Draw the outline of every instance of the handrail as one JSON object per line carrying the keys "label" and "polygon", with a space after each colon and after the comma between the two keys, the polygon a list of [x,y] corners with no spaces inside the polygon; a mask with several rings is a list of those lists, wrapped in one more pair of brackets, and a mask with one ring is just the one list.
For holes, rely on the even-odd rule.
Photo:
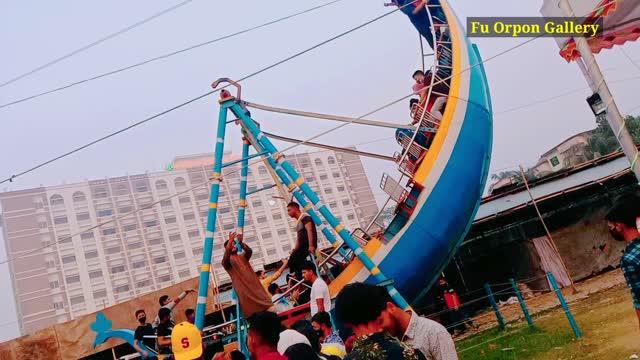
{"label": "handrail", "polygon": [[219,329],[220,328],[230,325],[236,322],[236,320],[234,319],[221,324],[216,325],[203,328],[202,332],[207,332]]}
{"label": "handrail", "polygon": [[[428,104],[431,97],[436,75],[438,70],[439,61],[438,56],[438,51],[439,49],[437,40],[435,34],[435,29],[432,15],[430,10],[430,6],[425,6],[425,10],[428,16],[431,28],[432,41],[434,50],[434,68],[432,72],[430,83],[425,101],[425,104]],[[403,152],[397,164],[401,164],[409,154],[409,147]],[[425,107],[420,119],[417,124],[417,128],[421,128],[421,124],[427,111]],[[418,129],[414,132],[410,142],[409,141],[409,146],[414,143],[418,133]],[[404,174],[404,171],[400,168],[400,172]],[[411,177],[414,175],[410,173]],[[446,22],[446,19],[443,20]]]}

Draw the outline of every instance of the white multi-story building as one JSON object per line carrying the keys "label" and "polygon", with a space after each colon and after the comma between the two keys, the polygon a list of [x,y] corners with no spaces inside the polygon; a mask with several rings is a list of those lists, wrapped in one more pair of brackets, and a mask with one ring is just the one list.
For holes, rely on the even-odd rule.
{"label": "white multi-story building", "polygon": [[[171,171],[103,179],[71,184],[0,193],[1,222],[11,273],[21,333],[29,333],[173,284],[197,276],[202,257],[210,188],[208,184],[213,158],[208,155],[176,158]],[[350,229],[365,227],[377,212],[377,206],[359,157],[330,151],[292,155],[288,158],[346,227]],[[249,195],[244,240],[254,249],[253,264],[256,269],[287,257],[294,243],[293,222],[287,215],[285,205],[277,196],[276,187]],[[219,264],[223,253],[222,245],[226,235],[235,228],[239,195],[239,164],[225,169],[219,204],[214,245],[213,270],[221,284],[229,279]],[[274,184],[263,163],[250,165],[247,190],[252,191]],[[320,245],[328,245],[322,236]]]}

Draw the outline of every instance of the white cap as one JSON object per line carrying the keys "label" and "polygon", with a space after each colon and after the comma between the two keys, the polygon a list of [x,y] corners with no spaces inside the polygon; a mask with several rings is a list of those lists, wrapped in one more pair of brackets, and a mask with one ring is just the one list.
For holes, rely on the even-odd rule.
{"label": "white cap", "polygon": [[310,342],[305,336],[294,330],[288,329],[280,333],[280,338],[277,347],[278,352],[282,355],[284,355],[284,353],[289,347],[293,345],[302,343],[311,346]]}

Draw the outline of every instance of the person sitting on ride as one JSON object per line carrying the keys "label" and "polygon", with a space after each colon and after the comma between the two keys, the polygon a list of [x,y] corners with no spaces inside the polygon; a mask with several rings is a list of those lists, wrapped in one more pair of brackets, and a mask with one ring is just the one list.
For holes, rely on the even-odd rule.
{"label": "person sitting on ride", "polygon": [[[446,103],[446,97],[435,93],[445,93],[448,91],[444,83],[438,82],[433,85],[431,94],[429,97],[429,89],[432,79],[432,73],[430,69],[426,73],[421,70],[416,70],[412,76],[416,82],[412,88],[415,94],[420,96],[420,106],[432,115],[432,117],[438,120],[441,120],[443,116],[442,112]],[[418,112],[414,114],[412,125],[420,121],[423,116],[422,112]],[[428,103],[424,106],[428,99]]]}

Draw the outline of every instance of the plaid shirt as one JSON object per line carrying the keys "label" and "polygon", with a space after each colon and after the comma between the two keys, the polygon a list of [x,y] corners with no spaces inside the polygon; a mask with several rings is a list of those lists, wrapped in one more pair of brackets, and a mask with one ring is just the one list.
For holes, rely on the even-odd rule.
{"label": "plaid shirt", "polygon": [[628,244],[621,259],[620,265],[623,272],[629,288],[631,292],[634,306],[636,309],[640,309],[640,238],[634,240]]}

